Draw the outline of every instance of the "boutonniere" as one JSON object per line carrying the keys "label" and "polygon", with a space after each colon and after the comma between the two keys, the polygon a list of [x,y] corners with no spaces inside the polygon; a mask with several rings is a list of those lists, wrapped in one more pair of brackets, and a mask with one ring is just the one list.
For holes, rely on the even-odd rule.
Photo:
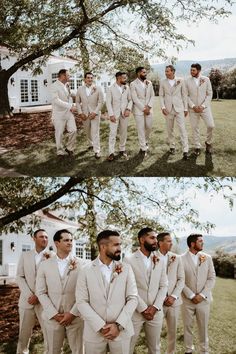
{"label": "boutonniere", "polygon": [[175,255],[171,255],[173,256],[169,257],[168,268],[170,265],[170,264],[174,262],[176,258],[176,256]]}
{"label": "boutonniere", "polygon": [[150,81],[146,80],[145,79],[145,83],[147,87],[148,87],[148,86],[150,83]]}
{"label": "boutonniere", "polygon": [[175,87],[179,85],[181,82],[182,81],[178,80],[175,82],[175,86],[174,84]]}
{"label": "boutonniere", "polygon": [[52,257],[53,253],[49,251],[47,253],[47,251],[43,253],[43,260],[46,260]]}
{"label": "boutonniere", "polygon": [[200,87],[204,82],[205,84],[205,79],[201,78],[200,79]]}
{"label": "boutonniere", "polygon": [[70,271],[76,269],[77,267],[78,260],[75,258],[71,258],[73,259],[70,259],[68,266],[68,275]]}
{"label": "boutonniere", "polygon": [[125,84],[123,87],[123,93],[127,88],[127,86]]}
{"label": "boutonniere", "polygon": [[159,257],[158,256],[154,254],[152,257],[153,266],[153,270],[154,269],[156,265],[159,261]]}
{"label": "boutonniere", "polygon": [[115,267],[112,274],[111,283],[112,283],[115,278],[119,276],[118,275],[123,271],[123,265],[121,263],[117,263],[115,266]]}
{"label": "boutonniere", "polygon": [[205,255],[200,255],[199,258],[199,267],[204,261],[205,263],[206,257]]}
{"label": "boutonniere", "polygon": [[93,86],[91,91],[91,95],[96,92],[97,89],[96,86]]}

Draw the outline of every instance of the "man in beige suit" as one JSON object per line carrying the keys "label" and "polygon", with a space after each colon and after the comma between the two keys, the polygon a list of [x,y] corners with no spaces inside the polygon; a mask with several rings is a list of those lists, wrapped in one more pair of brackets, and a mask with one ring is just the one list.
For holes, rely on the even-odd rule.
{"label": "man in beige suit", "polygon": [[203,246],[203,238],[201,234],[191,234],[187,239],[187,244],[189,248],[189,251],[182,255],[182,260],[185,273],[185,285],[182,293],[183,303],[182,307],[184,326],[184,333],[185,353],[192,353],[193,347],[193,332],[192,334],[194,316],[196,316],[199,338],[200,354],[209,354],[208,324],[210,309],[210,303],[212,299],[211,291],[215,283],[215,272],[211,256],[202,252]]}
{"label": "man in beige suit", "polygon": [[151,82],[146,79],[147,75],[145,67],[138,67],[136,70],[137,78],[132,82],[130,86],[131,94],[133,102],[133,111],[136,123],[138,133],[140,148],[140,152],[144,157],[147,156],[147,152],[149,139],[151,131],[153,119],[153,114],[152,109],[154,102],[154,92],[153,87]]}
{"label": "man in beige suit", "polygon": [[137,289],[133,272],[130,266],[119,262],[121,251],[121,241],[118,232],[110,230],[104,230],[98,235],[97,240],[99,251],[99,256],[91,263],[83,268],[79,274],[76,291],[77,306],[85,322],[84,336],[85,346],[85,354],[105,354],[109,351],[110,354],[129,354],[130,337],[134,334],[131,318],[133,313],[137,305]]}
{"label": "man in beige suit", "polygon": [[168,279],[168,289],[164,303],[163,310],[167,325],[167,342],[168,342],[166,354],[174,354],[176,349],[176,334],[179,314],[182,301],[181,293],[183,289],[184,285],[184,271],[181,259],[181,257],[170,251],[172,246],[172,240],[171,235],[167,232],[163,232],[158,234],[157,238],[158,242],[158,247],[159,249],[157,253],[160,258],[164,260],[166,270]]}
{"label": "man in beige suit", "polygon": [[89,146],[89,149],[93,149],[96,159],[100,159],[100,120],[101,110],[104,100],[103,93],[101,87],[93,85],[93,74],[90,72],[86,72],[84,76],[85,85],[78,88],[76,96],[76,100],[77,108],[79,115],[82,119],[83,125],[84,130],[86,134]]}
{"label": "man in beige suit", "polygon": [[[69,81],[70,77],[68,71],[64,69],[61,69],[58,74],[58,80],[54,82],[51,86],[52,106],[52,119],[54,124],[55,130],[55,138],[56,142],[57,154],[61,159],[66,155],[72,156],[74,151],[77,131],[75,120],[73,113],[76,111],[76,107],[73,103],[70,91],[69,85]],[[65,129],[68,135],[68,139],[66,143],[63,143],[63,136]]]}
{"label": "man in beige suit", "polygon": [[212,153],[212,146],[213,130],[215,126],[214,121],[211,110],[212,90],[212,86],[210,81],[208,77],[201,75],[201,65],[197,63],[191,65],[191,76],[186,81],[186,86],[187,90],[190,119],[193,135],[193,139],[195,147],[195,153],[197,157],[201,153],[200,133],[199,125],[200,121],[200,118],[202,118],[207,128],[207,135],[205,143],[206,149],[206,153]]}
{"label": "man in beige suit", "polygon": [[31,335],[37,319],[42,329],[44,336],[44,353],[47,353],[47,344],[42,317],[42,308],[35,293],[36,276],[39,264],[47,258],[54,254],[51,252],[46,252],[46,248],[48,243],[48,236],[45,230],[39,229],[34,232],[33,239],[35,243],[35,247],[33,250],[22,253],[18,264],[16,281],[20,289],[19,308],[20,325],[19,328],[19,336],[17,348],[17,354],[29,353],[29,346]]}
{"label": "man in beige suit", "polygon": [[163,114],[165,117],[169,143],[170,149],[170,153],[173,154],[175,153],[174,126],[175,119],[178,126],[183,150],[183,159],[186,160],[188,159],[188,139],[187,132],[185,126],[185,117],[187,116],[188,112],[187,94],[184,81],[183,79],[177,78],[175,76],[175,68],[171,65],[167,65],[165,71],[166,79],[161,80],[159,93],[161,109]]}
{"label": "man in beige suit", "polygon": [[115,157],[114,153],[115,149],[116,138],[118,127],[119,129],[120,142],[119,149],[119,156],[122,157],[123,156],[126,160],[128,157],[126,151],[127,130],[130,113],[132,106],[132,101],[129,86],[126,84],[127,80],[127,76],[125,72],[117,72],[115,76],[116,76],[116,82],[108,89],[106,97],[106,102],[109,118],[110,116],[110,123],[109,146],[109,153],[108,160],[113,161]]}
{"label": "man in beige suit", "polygon": [[57,249],[57,255],[40,265],[36,282],[36,293],[43,308],[43,317],[48,340],[48,346],[49,354],[60,354],[62,349],[65,336],[67,336],[70,348],[73,354],[83,354],[82,336],[83,330],[83,322],[79,314],[75,301],[75,290],[78,273],[82,267],[79,259],[70,255],[72,248],[72,243],[73,239],[71,234],[68,230],[64,229],[56,232],[53,239]]}
{"label": "man in beige suit", "polygon": [[130,354],[134,352],[135,345],[138,339],[142,326],[144,328],[149,354],[160,354],[160,337],[163,319],[163,303],[166,296],[168,284],[164,262],[159,258],[155,252],[157,245],[157,234],[150,228],[145,228],[139,231],[138,236],[140,247],[137,251],[125,260],[130,264],[134,272],[139,295],[137,308],[132,318],[135,333],[131,340],[130,350]]}

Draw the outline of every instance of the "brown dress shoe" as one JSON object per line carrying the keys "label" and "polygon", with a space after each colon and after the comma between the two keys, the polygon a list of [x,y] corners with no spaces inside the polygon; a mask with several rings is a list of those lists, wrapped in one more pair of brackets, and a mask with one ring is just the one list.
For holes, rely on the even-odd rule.
{"label": "brown dress shoe", "polygon": [[107,160],[111,162],[112,161],[115,159],[115,155],[113,153],[111,154],[107,157]]}

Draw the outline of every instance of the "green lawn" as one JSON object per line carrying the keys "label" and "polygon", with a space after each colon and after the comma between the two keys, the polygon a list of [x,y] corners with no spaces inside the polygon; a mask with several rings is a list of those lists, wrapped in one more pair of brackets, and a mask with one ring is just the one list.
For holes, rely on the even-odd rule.
{"label": "green lawn", "polygon": [[[128,176],[236,176],[236,170],[235,160],[236,150],[236,124],[235,120],[236,116],[236,100],[224,100],[219,102],[213,101],[212,104],[216,127],[214,135],[214,153],[211,157],[203,152],[197,159],[193,156],[187,161],[183,161],[178,131],[176,135],[177,147],[177,154],[169,156],[168,152],[169,148],[166,142],[166,132],[164,119],[160,112],[159,100],[156,97],[154,121],[150,144],[150,156],[143,161],[138,154],[139,148],[135,124],[133,116],[130,119],[127,148],[130,157],[128,161],[118,160],[111,162],[106,161],[108,150],[108,142],[109,126],[107,121],[101,122],[101,134],[102,158],[96,161],[92,153],[87,150],[86,141],[82,130],[79,130],[75,158],[62,163],[57,160],[55,153],[55,145],[53,139],[37,144],[32,145],[25,149],[9,151],[2,154],[0,158],[0,167],[8,169],[13,169],[17,172],[23,175],[36,176],[69,176],[73,175],[90,176],[115,176],[119,175]],[[187,129],[189,133],[190,147],[192,139],[189,121],[187,117]],[[204,146],[205,131],[205,127],[203,123],[201,124],[202,140]]]}
{"label": "green lawn", "polygon": [[[236,354],[236,338],[235,334],[236,322],[236,280],[217,278],[216,284],[213,293],[214,300],[211,307],[211,311],[209,328],[210,350],[210,354]],[[30,354],[41,354],[43,349],[42,342],[42,337],[37,331],[33,336],[31,343],[31,347]],[[178,330],[177,349],[176,354],[184,354],[182,322],[180,318]],[[15,352],[16,348],[16,340],[12,342],[0,345],[0,353],[11,354]],[[136,354],[147,354],[147,350],[145,344],[144,334],[143,333],[136,348]],[[161,340],[161,347],[162,345],[161,353],[164,354],[166,347],[166,329],[163,328]],[[66,344],[65,347],[64,354],[68,354],[71,353]],[[195,337],[196,339],[194,344],[197,346],[197,340],[196,327],[195,330]]]}

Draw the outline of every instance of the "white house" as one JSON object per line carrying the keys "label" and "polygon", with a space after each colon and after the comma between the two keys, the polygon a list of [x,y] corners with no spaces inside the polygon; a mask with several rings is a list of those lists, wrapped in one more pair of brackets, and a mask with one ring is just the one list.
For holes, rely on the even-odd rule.
{"label": "white house", "polygon": [[[68,229],[74,236],[73,246],[72,253],[82,259],[87,260],[91,259],[90,249],[88,249],[88,240],[87,235],[83,234],[82,226],[76,223],[69,220],[63,220],[57,216],[52,212],[45,210],[41,210],[35,213],[41,220],[40,224],[40,228],[45,229],[48,234],[49,238],[48,247],[52,247],[55,252],[55,248],[53,240],[53,236],[57,230],[62,229]],[[31,235],[22,233],[17,234],[15,233],[9,233],[0,235],[0,277],[4,277],[15,278],[17,266],[21,252],[30,250],[34,248],[34,242],[32,239]],[[27,224],[27,217],[25,217],[25,221]]]}
{"label": "white house", "polygon": [[[82,85],[83,81],[83,72],[76,67],[77,62],[69,58],[62,56],[61,57],[58,52],[50,56],[45,66],[41,67],[43,73],[33,77],[32,71],[18,70],[9,80],[8,88],[10,104],[14,113],[19,112],[24,107],[47,105],[51,104],[50,86],[57,78],[57,74],[60,69],[66,69],[70,71],[71,77],[70,83],[71,89],[76,91],[78,87]],[[13,65],[16,61],[16,56],[11,56],[7,48],[0,46],[0,64],[3,69],[7,69]],[[108,88],[115,79],[105,72],[98,75],[96,79],[96,84],[99,85],[103,88],[104,94],[106,94],[107,86]]]}

